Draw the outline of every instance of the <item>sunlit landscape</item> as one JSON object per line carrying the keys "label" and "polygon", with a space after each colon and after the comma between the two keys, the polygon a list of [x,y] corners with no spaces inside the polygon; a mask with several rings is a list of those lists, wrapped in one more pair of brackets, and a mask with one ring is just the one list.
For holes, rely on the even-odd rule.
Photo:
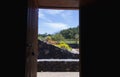
{"label": "sunlit landscape", "polygon": [[79,46],[80,42],[79,27],[80,27],[79,22],[79,11],[77,10],[62,10],[44,9],[39,9],[39,14],[38,19],[39,17],[38,24],[38,52],[39,50],[38,57],[38,67],[37,77],[41,77],[40,76],[44,77],[48,77],[49,75],[52,77],[79,77],[79,61],[80,63],[79,57],[80,51]]}

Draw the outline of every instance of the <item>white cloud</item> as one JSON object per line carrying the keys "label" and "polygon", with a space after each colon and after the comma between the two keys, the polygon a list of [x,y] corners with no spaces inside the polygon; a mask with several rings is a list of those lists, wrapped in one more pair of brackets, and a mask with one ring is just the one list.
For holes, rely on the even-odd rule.
{"label": "white cloud", "polygon": [[61,15],[66,21],[66,19],[69,20],[73,17],[73,13],[70,11],[68,12],[62,13]]}
{"label": "white cloud", "polygon": [[47,17],[45,15],[42,10],[39,10],[38,18],[39,17],[41,19],[45,20],[47,22],[52,22],[52,20],[51,20]]}
{"label": "white cloud", "polygon": [[68,11],[64,10],[54,10],[46,9],[48,10],[44,9],[39,9],[39,31],[38,29],[39,33],[50,33],[50,34],[58,32],[61,30],[69,28],[75,26],[74,24],[76,21],[75,16],[74,18],[75,14],[74,16],[75,13],[71,10],[66,10]]}
{"label": "white cloud", "polygon": [[43,12],[43,9],[39,9],[38,16],[40,18],[44,18],[45,16]]}
{"label": "white cloud", "polygon": [[60,31],[64,29],[70,28],[71,27],[66,24],[57,22],[58,23],[53,23],[47,22],[45,23],[41,23],[41,27],[39,24],[39,33],[43,33],[42,34],[44,33],[53,34]]}
{"label": "white cloud", "polygon": [[65,11],[63,10],[47,10],[46,13],[54,15],[55,14],[60,14]]}
{"label": "white cloud", "polygon": [[61,16],[66,23],[72,23],[74,19],[73,20],[73,15],[74,15],[72,11],[67,11],[63,13],[62,12],[60,16]]}
{"label": "white cloud", "polygon": [[70,27],[66,24],[62,23],[45,23],[46,26],[47,24],[47,26],[52,28],[53,29],[60,30],[69,28]]}
{"label": "white cloud", "polygon": [[40,18],[44,18],[46,16],[41,12],[39,12],[38,17]]}

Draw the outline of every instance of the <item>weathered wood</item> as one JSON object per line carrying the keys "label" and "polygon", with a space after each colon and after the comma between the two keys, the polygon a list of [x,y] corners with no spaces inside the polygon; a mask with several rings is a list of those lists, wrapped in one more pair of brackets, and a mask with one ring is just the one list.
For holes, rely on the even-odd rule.
{"label": "weathered wood", "polygon": [[79,9],[79,1],[81,0],[38,0],[38,4],[39,6],[37,7],[42,8],[53,8],[56,9],[54,8],[61,9]]}
{"label": "weathered wood", "polygon": [[67,9],[65,10],[69,9],[73,10],[71,9],[76,10],[77,10],[81,8],[82,7],[89,5],[91,5],[96,1],[94,0],[38,0],[38,8],[42,8],[47,9],[45,8],[50,9]]}
{"label": "weathered wood", "polygon": [[96,1],[97,0],[80,0],[80,8],[86,6],[94,4]]}
{"label": "weathered wood", "polygon": [[38,49],[37,40],[38,35],[37,37],[38,29],[38,13],[37,4],[35,3],[38,3],[34,0],[28,0],[28,4],[27,17],[27,38],[26,45],[27,43],[26,48],[26,66],[25,73],[25,77],[36,77],[37,76],[36,71],[37,73],[37,55],[38,51],[37,53]]}

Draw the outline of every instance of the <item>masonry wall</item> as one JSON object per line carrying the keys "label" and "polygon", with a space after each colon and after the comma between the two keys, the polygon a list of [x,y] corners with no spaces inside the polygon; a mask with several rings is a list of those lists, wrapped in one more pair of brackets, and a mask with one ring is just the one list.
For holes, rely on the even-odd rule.
{"label": "masonry wall", "polygon": [[[38,60],[39,59],[79,59],[80,55],[79,57],[79,54],[74,54],[66,50],[61,49],[50,44],[48,44],[39,40],[38,41],[39,46],[38,44],[39,48],[38,46],[39,50]],[[77,62],[74,62],[70,61],[72,62],[62,61],[59,62],[57,61],[52,62],[48,61],[50,62],[46,61],[40,61],[42,62],[38,62],[37,70],[38,72],[43,71],[51,71],[55,72],[60,71],[58,72],[62,71],[60,72],[65,71],[63,72],[71,71],[75,71],[73,72],[77,71],[75,72],[79,71],[79,62],[75,61]]]}
{"label": "masonry wall", "polygon": [[38,46],[39,49],[37,50],[39,50],[38,55],[38,59],[79,59],[80,55],[78,54],[74,54],[66,50],[61,49],[50,44],[48,44],[39,40],[38,41],[39,46],[38,44],[39,48]]}
{"label": "masonry wall", "polygon": [[44,72],[50,72],[48,71],[53,72],[79,72],[80,67],[79,63],[80,64],[79,62],[59,62],[55,61],[57,62],[38,62],[37,71],[39,72],[43,71]]}

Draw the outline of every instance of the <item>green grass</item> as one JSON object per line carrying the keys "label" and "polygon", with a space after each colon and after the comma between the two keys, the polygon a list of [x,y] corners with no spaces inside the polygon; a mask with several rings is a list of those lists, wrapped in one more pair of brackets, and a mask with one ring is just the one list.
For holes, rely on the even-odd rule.
{"label": "green grass", "polygon": [[76,43],[76,41],[65,41],[65,43],[72,44]]}
{"label": "green grass", "polygon": [[[65,40],[65,43],[70,44],[76,44],[76,41],[74,40]],[[77,43],[79,44],[79,40]]]}
{"label": "green grass", "polygon": [[[76,44],[76,41],[72,39],[65,39],[64,42],[68,44]],[[42,37],[38,37],[38,39],[41,39],[43,41],[46,39]],[[77,43],[79,44],[79,40]]]}

